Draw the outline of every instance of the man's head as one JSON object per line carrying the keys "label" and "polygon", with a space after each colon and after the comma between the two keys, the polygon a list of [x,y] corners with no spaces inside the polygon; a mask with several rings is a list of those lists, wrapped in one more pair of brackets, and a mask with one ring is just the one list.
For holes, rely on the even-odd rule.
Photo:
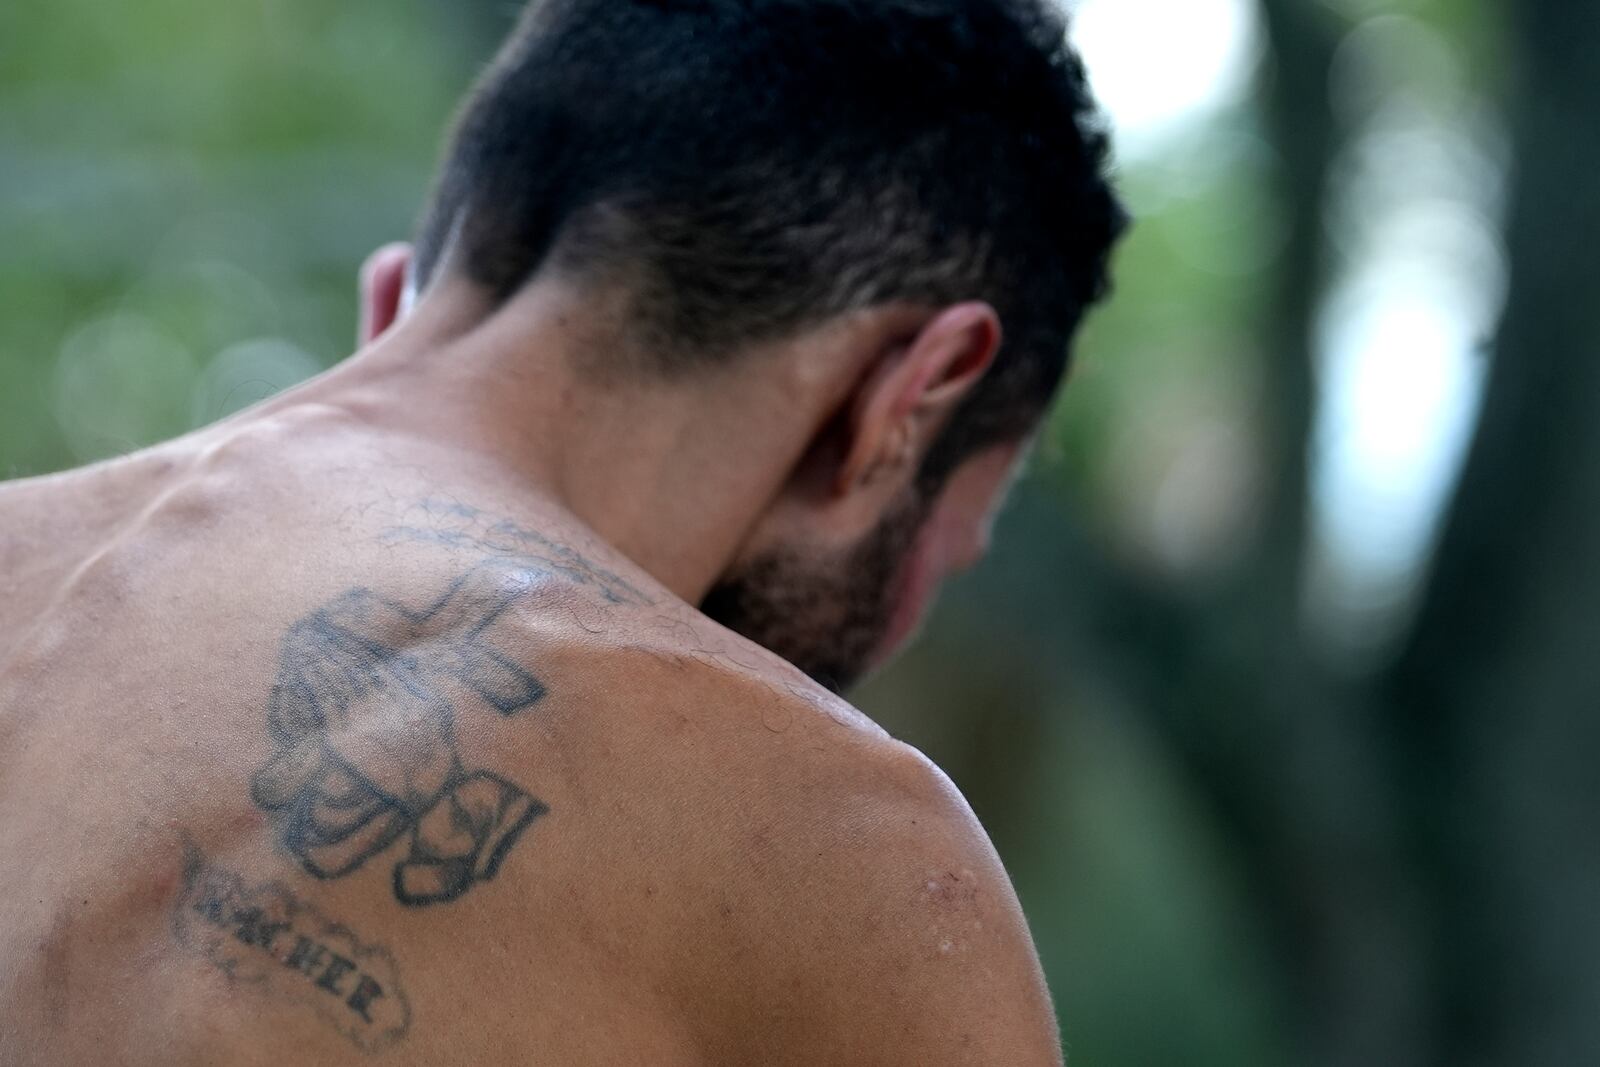
{"label": "man's head", "polygon": [[1061,379],[1075,327],[1106,288],[1106,257],[1126,220],[1103,175],[1106,151],[1080,67],[1050,0],[536,0],[464,108],[412,260],[412,286],[423,291],[441,277],[466,279],[498,306],[542,276],[617,295],[624,325],[612,372],[674,384],[749,360],[810,357],[850,368],[848,386],[819,411],[809,440],[703,604],[707,613],[781,654],[825,683],[841,688],[905,637],[943,574],[977,557],[994,504]]}

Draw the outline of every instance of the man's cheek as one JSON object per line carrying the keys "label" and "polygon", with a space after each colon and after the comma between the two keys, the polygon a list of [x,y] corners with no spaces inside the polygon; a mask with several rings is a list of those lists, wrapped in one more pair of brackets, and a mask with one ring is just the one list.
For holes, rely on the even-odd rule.
{"label": "man's cheek", "polygon": [[980,560],[986,548],[988,537],[988,524],[986,520],[947,511],[936,516],[931,526],[927,553],[931,567],[932,584],[936,585],[950,575],[969,568]]}

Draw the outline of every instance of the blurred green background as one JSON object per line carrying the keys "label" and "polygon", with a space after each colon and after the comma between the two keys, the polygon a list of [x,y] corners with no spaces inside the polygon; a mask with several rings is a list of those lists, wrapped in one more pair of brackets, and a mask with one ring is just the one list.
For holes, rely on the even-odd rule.
{"label": "blurred green background", "polygon": [[[1119,259],[1117,295],[1084,334],[1073,380],[1030,475],[1002,524],[995,558],[952,590],[921,645],[857,696],[865,709],[943,764],[967,793],[1013,872],[1046,964],[1074,1065],[1600,1065],[1600,626],[1600,376],[1596,252],[1600,245],[1600,7],[1541,0],[1081,0],[1074,29],[1117,134],[1121,181],[1139,222]],[[64,1],[0,6],[0,477],[34,476],[138,448],[245,407],[349,354],[355,326],[354,272],[367,250],[410,232],[452,104],[515,15],[515,4],[434,0],[149,0],[128,6]]]}

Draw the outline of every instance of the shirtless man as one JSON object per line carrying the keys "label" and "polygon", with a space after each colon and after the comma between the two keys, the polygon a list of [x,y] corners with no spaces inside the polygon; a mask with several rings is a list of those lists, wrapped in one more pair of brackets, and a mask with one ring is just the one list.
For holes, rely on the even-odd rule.
{"label": "shirtless man", "polygon": [[226,422],[116,462],[0,488],[0,1065],[12,1065],[627,1064],[1053,1065],[1061,1056],[1049,997],[1013,890],[984,832],[947,778],[834,695],[906,640],[943,576],[982,554],[989,518],[1059,381],[1074,328],[1103,290],[1106,255],[1121,225],[1080,69],[1044,0],[545,0],[531,9],[464,109],[416,247],[383,249],[363,271],[363,349],[330,373]]}

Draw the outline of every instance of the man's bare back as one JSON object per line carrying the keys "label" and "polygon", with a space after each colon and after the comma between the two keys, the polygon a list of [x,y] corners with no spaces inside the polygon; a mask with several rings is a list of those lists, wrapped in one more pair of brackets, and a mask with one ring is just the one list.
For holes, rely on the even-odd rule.
{"label": "man's bare back", "polygon": [[981,831],[938,771],[776,657],[714,624],[534,495],[514,499],[492,474],[438,465],[425,448],[355,428],[336,408],[290,402],[117,463],[0,490],[0,854],[0,1064],[322,1064],[369,1052],[390,1063],[1039,1063],[1050,1010],[1013,896]]}
{"label": "man's bare back", "polygon": [[390,1064],[1060,1065],[1060,1047],[1045,981],[1009,880],[973,813],[941,772],[835,697],[909,641],[944,578],[983,556],[995,514],[1060,385],[1077,325],[1106,290],[1108,254],[1127,219],[1104,175],[1108,146],[1060,13],[1049,0],[807,0],[801,4],[534,0],[461,109],[415,243],[377,252],[362,273],[360,351],[312,381],[209,430],[111,464],[0,488],[0,1067],[329,1063],[370,1056]]}

